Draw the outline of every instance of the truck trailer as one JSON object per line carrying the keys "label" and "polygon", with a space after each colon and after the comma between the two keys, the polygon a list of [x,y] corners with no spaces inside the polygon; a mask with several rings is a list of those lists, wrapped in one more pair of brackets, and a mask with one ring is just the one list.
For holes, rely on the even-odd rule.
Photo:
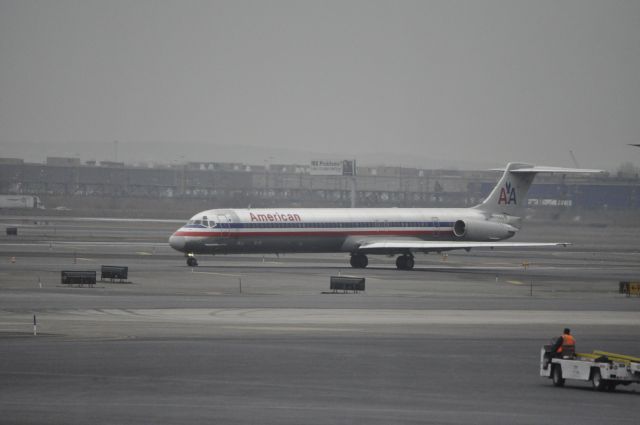
{"label": "truck trailer", "polygon": [[0,209],[42,209],[44,208],[38,196],[26,195],[0,195]]}

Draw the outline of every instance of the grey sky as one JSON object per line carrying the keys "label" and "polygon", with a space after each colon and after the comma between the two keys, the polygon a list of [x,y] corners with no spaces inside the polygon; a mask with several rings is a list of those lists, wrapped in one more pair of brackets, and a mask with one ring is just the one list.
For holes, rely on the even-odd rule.
{"label": "grey sky", "polygon": [[[640,1],[236,1],[56,1],[0,0],[0,148],[0,157],[18,154],[16,142],[33,142],[44,149],[68,141],[89,146],[109,146],[115,139],[137,159],[156,159],[153,155],[174,155],[182,149],[185,160],[215,160],[216,145],[269,146],[329,156],[386,157],[398,163],[437,158],[460,164],[500,164],[515,159],[550,165],[571,165],[570,148],[582,166],[614,169],[625,160],[640,163],[640,150],[626,145],[640,142]],[[137,142],[159,147],[144,154],[132,150]],[[192,141],[212,148],[197,152],[184,148]],[[171,142],[176,142],[174,150],[162,150]]]}

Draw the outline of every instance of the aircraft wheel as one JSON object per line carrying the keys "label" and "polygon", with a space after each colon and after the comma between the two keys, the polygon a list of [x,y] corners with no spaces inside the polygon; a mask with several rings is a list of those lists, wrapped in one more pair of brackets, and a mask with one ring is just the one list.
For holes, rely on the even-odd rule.
{"label": "aircraft wheel", "polygon": [[368,264],[368,259],[366,255],[362,254],[353,254],[350,259],[350,263],[353,268],[365,268]]}
{"label": "aircraft wheel", "polygon": [[196,258],[194,257],[188,257],[187,260],[187,265],[190,267],[194,267],[198,266],[198,263]]}
{"label": "aircraft wheel", "polygon": [[553,365],[552,372],[552,377],[553,385],[557,387],[561,387],[564,386],[565,380],[562,376],[562,370],[560,365],[556,364],[557,365]]}
{"label": "aircraft wheel", "polygon": [[413,269],[414,265],[414,260],[412,256],[408,255],[402,255],[398,257],[396,261],[396,265],[399,270],[409,270]]}
{"label": "aircraft wheel", "polygon": [[410,270],[414,268],[414,258],[411,256],[407,256],[407,258],[405,262],[406,270]]}

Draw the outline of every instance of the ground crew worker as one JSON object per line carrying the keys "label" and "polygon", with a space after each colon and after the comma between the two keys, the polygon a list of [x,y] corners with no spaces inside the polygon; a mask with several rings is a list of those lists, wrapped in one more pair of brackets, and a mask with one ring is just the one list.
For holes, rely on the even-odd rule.
{"label": "ground crew worker", "polygon": [[556,357],[562,357],[566,355],[570,355],[571,356],[575,354],[575,340],[571,333],[570,328],[565,328],[562,335],[558,338],[551,348],[551,353],[554,353]]}

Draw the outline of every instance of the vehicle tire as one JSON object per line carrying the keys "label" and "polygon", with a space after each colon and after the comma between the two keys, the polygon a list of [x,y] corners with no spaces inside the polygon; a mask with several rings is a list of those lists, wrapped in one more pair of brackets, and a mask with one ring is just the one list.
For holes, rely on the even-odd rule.
{"label": "vehicle tire", "polygon": [[187,260],[187,265],[190,267],[196,267],[198,265],[197,260],[193,257],[188,257]]}
{"label": "vehicle tire", "polygon": [[551,372],[552,377],[553,385],[557,387],[561,387],[564,386],[565,380],[562,376],[562,371],[561,366],[556,364],[552,366],[552,374]]}
{"label": "vehicle tire", "polygon": [[611,382],[611,381],[606,384],[606,391],[613,392],[616,390],[617,383],[615,382]]}
{"label": "vehicle tire", "polygon": [[591,380],[592,386],[594,390],[601,391],[605,390],[608,386],[608,383],[603,380],[599,369],[593,369],[592,372],[591,376]]}

